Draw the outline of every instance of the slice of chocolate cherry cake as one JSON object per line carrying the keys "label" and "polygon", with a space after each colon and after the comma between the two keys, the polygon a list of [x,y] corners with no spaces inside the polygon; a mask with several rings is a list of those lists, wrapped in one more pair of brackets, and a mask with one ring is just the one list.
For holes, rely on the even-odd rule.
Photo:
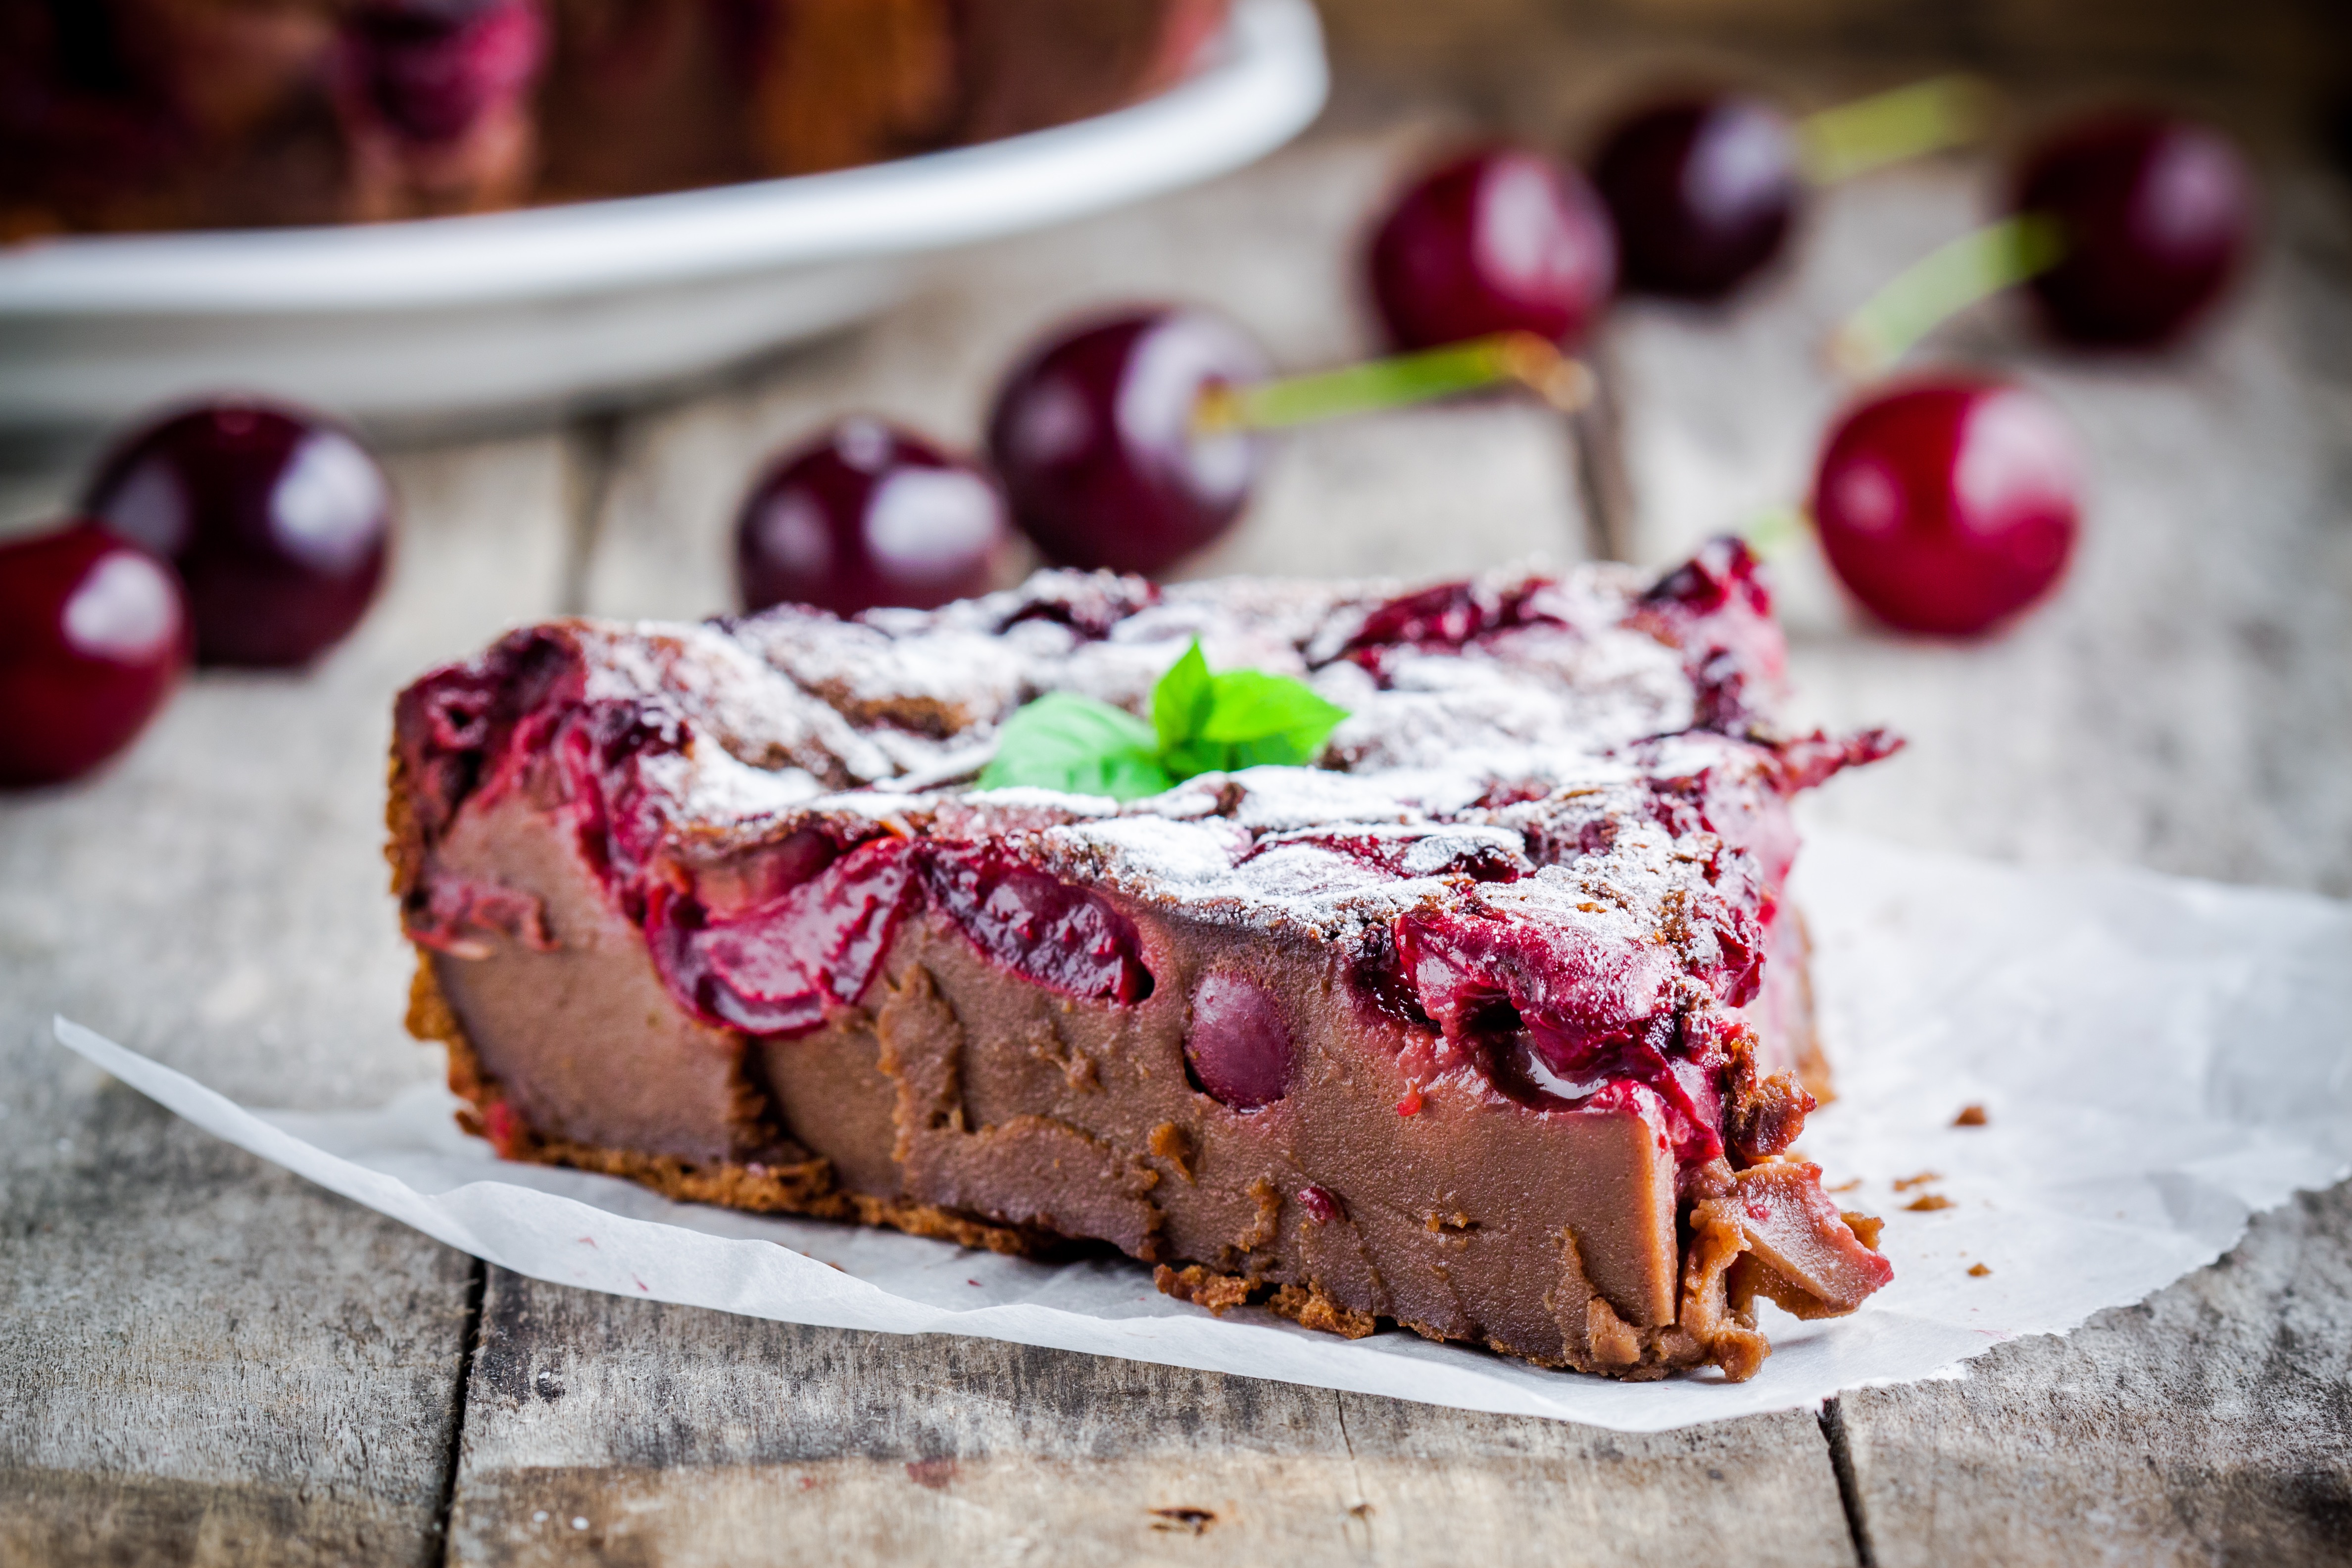
{"label": "slice of chocolate cherry cake", "polygon": [[[1768,1352],[1748,1310],[1759,1293],[1804,1316],[1845,1314],[1890,1277],[1869,1219],[1842,1215],[1789,1146],[1814,1102],[1801,936],[1777,897],[1796,849],[1788,797],[1893,742],[1778,735],[1761,714],[1783,650],[1747,552],[1726,541],[1653,586],[1622,567],[1496,576],[1396,597],[1389,586],[1243,580],[1157,587],[1137,578],[1044,572],[1017,590],[927,612],[877,611],[849,622],[795,607],[699,626],[553,621],[421,679],[398,699],[390,811],[395,893],[421,957],[411,1027],[449,1045],[452,1083],[500,1153],[626,1174],[677,1197],[881,1224],[1007,1251],[1098,1241],[1159,1265],[1161,1288],[1219,1310],[1247,1300],[1350,1335],[1386,1321],[1542,1363],[1638,1378],[1705,1363],[1745,1377]],[[1315,766],[1229,763],[1137,799],[980,784],[1045,712],[1081,709],[1148,737],[1154,694],[1195,643],[1246,704],[1279,686],[1329,715],[1306,742]]]}

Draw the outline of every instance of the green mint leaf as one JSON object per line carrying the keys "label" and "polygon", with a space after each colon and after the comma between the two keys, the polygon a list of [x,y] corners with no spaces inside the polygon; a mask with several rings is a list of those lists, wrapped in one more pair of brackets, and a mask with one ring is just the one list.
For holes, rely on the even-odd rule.
{"label": "green mint leaf", "polygon": [[1197,637],[1156,684],[1152,697],[1153,718],[1160,753],[1171,759],[1199,737],[1212,710],[1213,697],[1213,679]]}
{"label": "green mint leaf", "polygon": [[1235,670],[1213,676],[1211,714],[1201,731],[1201,739],[1234,748],[1233,767],[1266,764],[1300,765],[1311,761],[1333,729],[1349,714],[1319,696],[1300,680],[1253,670]]}
{"label": "green mint leaf", "polygon": [[1118,708],[1070,693],[1052,691],[1019,710],[1002,728],[995,755],[976,781],[981,790],[1028,786],[1128,800],[1164,792],[1175,782],[1157,755],[1154,729]]}
{"label": "green mint leaf", "polygon": [[1173,748],[1163,749],[1160,753],[1160,761],[1173,778],[1185,779],[1205,773],[1230,771],[1232,766],[1231,747],[1221,743],[1190,740]]}
{"label": "green mint leaf", "polygon": [[1295,679],[1248,669],[1211,674],[1197,639],[1155,687],[1153,707],[1161,762],[1175,779],[1262,764],[1301,765],[1311,763],[1330,732],[1348,714]]}
{"label": "green mint leaf", "polygon": [[976,782],[980,789],[1030,786],[1128,800],[1162,793],[1181,778],[1259,765],[1308,764],[1345,712],[1294,679],[1247,669],[1212,674],[1197,639],[1155,685],[1150,725],[1118,708],[1068,692],[1051,692],[1018,710],[1003,727],[995,755]]}

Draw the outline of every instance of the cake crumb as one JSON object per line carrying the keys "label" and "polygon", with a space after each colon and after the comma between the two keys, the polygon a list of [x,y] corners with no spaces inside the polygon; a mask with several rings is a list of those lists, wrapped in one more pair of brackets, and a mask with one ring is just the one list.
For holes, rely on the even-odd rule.
{"label": "cake crumb", "polygon": [[1160,1123],[1150,1134],[1149,1147],[1151,1153],[1171,1163],[1181,1178],[1189,1184],[1194,1180],[1191,1163],[1192,1152],[1190,1140],[1183,1130],[1171,1121]]}
{"label": "cake crumb", "polygon": [[1953,1200],[1937,1194],[1926,1194],[1905,1205],[1906,1209],[1915,1212],[1931,1212],[1954,1206]]}
{"label": "cake crumb", "polygon": [[1898,1192],[1906,1191],[1918,1186],[1942,1179],[1939,1173],[1929,1170],[1921,1172],[1907,1177],[1896,1179],[1893,1184],[1894,1189]]}
{"label": "cake crumb", "polygon": [[1970,1103],[1960,1110],[1952,1125],[1956,1127],[1979,1127],[1987,1125],[1989,1119],[1985,1106],[1980,1103]]}
{"label": "cake crumb", "polygon": [[1981,1278],[1990,1275],[1992,1271],[1987,1265],[1980,1262],[1974,1265],[1967,1271],[1969,1276],[1975,1278]]}

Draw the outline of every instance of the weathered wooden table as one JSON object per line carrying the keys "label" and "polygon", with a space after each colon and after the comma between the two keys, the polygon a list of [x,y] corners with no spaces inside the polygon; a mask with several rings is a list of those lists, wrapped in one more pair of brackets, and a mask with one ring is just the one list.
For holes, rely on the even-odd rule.
{"label": "weathered wooden table", "polygon": [[[0,1563],[201,1561],[1159,1562],[2322,1563],[2352,1561],[2352,1185],[2285,1205],[2219,1264],[2066,1336],[2003,1344],[1955,1381],[1850,1394],[1827,1407],[1639,1437],[974,1341],[796,1328],[581,1293],[488,1268],[194,1132],[49,1043],[60,1010],[254,1103],[364,1106],[438,1069],[399,1027],[406,969],[377,853],[387,698],[404,679],[521,619],[560,610],[694,616],[730,607],[721,539],[754,459],[841,409],[873,408],[970,440],[997,368],[1044,323],[1105,299],[1176,295],[1222,305],[1302,368],[1367,347],[1349,268],[1363,214],[1432,126],[1357,113],[1247,174],[1126,215],[977,255],[885,321],[670,404],[544,431],[397,451],[407,527],[389,594],[358,637],[307,677],[202,677],[121,764],[90,785],[0,804]],[[1804,704],[1826,721],[1895,722],[1913,749],[1821,798],[1819,819],[2006,858],[2128,860],[2183,873],[2352,894],[2352,228],[2320,176],[2282,176],[2267,262],[2225,322],[2188,353],[2152,366],[2083,363],[2035,347],[1996,312],[1946,340],[2045,387],[2073,417],[2095,464],[2096,510],[2063,597],[1997,644],[1969,649],[1900,642],[1853,626],[1803,556],[1781,570]],[[1535,551],[1657,562],[1798,490],[1837,387],[1817,368],[1822,331],[1894,266],[1974,220],[1982,169],[1963,162],[1867,180],[1826,202],[1790,274],[1725,315],[1630,306],[1600,347],[1611,410],[1573,426],[1507,403],[1423,411],[1302,434],[1287,447],[1245,528],[1199,569],[1451,574]],[[7,479],[6,511],[29,516],[63,496],[69,474],[36,468]]]}

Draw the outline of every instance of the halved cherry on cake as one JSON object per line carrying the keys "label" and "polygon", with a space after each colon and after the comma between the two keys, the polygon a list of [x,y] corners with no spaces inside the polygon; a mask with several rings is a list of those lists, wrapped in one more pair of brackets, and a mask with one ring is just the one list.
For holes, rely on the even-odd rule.
{"label": "halved cherry on cake", "polygon": [[1618,242],[1607,210],[1580,172],[1525,148],[1502,146],[1461,155],[1422,176],[1400,197],[1374,234],[1369,258],[1372,293],[1391,340],[1401,348],[1425,348],[1516,331],[1566,346],[1580,341],[1607,308],[1618,280]]}
{"label": "halved cherry on cake", "polygon": [[1192,994],[1190,1024],[1182,1044],[1188,1068],[1197,1087],[1230,1109],[1245,1111],[1259,1110],[1286,1097],[1296,1047],[1279,1005],[1262,985],[1242,974],[1218,970],[1202,980]]}
{"label": "halved cherry on cake", "polygon": [[181,588],[170,567],[86,520],[58,531],[0,544],[0,787],[62,783],[88,772],[128,745],[164,702],[188,660],[188,619]]}
{"label": "halved cherry on cake", "polygon": [[1811,507],[1827,558],[1842,582],[1875,615],[1893,626],[1924,633],[1963,636],[1984,632],[2045,595],[2063,574],[2079,529],[2080,465],[2072,436],[2055,409],[2035,393],[1990,378],[1946,375],[1901,384],[1869,396],[1842,416],[1823,446]]}
{"label": "halved cherry on cake", "polygon": [[813,605],[845,616],[881,605],[929,609],[990,590],[1010,537],[1003,498],[988,477],[916,436],[874,418],[846,418],[772,466],[755,483],[738,513],[736,552],[740,591],[745,608],[755,611],[783,601]]}
{"label": "halved cherry on cake", "polygon": [[304,664],[347,635],[369,607],[383,578],[394,520],[391,486],[375,460],[348,431],[320,416],[287,406],[235,399],[203,405],[137,433],[104,462],[87,492],[83,509],[118,535],[173,563],[185,584],[200,663],[283,668]]}

